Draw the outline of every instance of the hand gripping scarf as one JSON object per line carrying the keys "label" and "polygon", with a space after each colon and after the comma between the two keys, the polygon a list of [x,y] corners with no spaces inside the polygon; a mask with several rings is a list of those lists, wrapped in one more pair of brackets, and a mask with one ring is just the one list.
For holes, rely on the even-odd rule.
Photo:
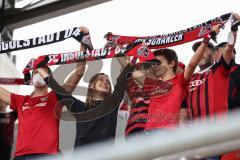
{"label": "hand gripping scarf", "polygon": [[[174,46],[178,45],[202,38],[209,37],[210,31],[211,26],[220,23],[224,24],[230,19],[232,18],[232,13],[227,13],[203,23],[177,32],[155,36],[138,37],[128,36],[113,35],[112,33],[108,33],[105,37],[107,38],[108,42],[105,48],[82,52],[72,52],[56,54],[41,56],[42,57],[37,59],[45,60],[47,66],[63,64],[74,63],[82,61],[88,61],[114,57],[117,56],[124,56],[125,54],[129,56],[139,57],[140,61],[144,61],[152,59],[153,55],[151,51],[147,48],[156,49]],[[67,38],[72,37],[76,39],[88,48],[89,50],[93,48],[92,45],[91,40],[89,35],[84,35],[77,27],[70,29],[66,30],[41,37],[25,40],[5,42],[1,42],[0,47],[0,53],[29,48],[45,45],[61,41]],[[33,59],[26,67],[23,72],[25,76],[28,80],[23,83],[23,80],[15,79],[9,78],[0,79],[0,84],[25,84],[29,84],[29,78],[32,76],[29,76],[29,71],[33,69]],[[139,43],[143,43],[144,41],[145,45],[139,45]]]}
{"label": "hand gripping scarf", "polygon": [[147,47],[142,43],[135,44],[137,43],[133,44],[128,44],[112,47],[108,47],[100,49],[96,49],[89,51],[89,50],[82,52],[77,51],[75,52],[62,53],[56,54],[44,55],[39,57],[35,60],[36,59],[31,59],[30,61],[24,69],[23,72],[25,79],[25,84],[29,84],[30,82],[31,76],[30,71],[37,68],[41,66],[46,66],[59,65],[66,64],[75,63],[83,61],[90,61],[104,59],[108,58],[119,57],[127,55],[128,56],[132,56],[136,57],[142,61],[146,61],[151,59],[155,56],[153,54],[148,47]]}
{"label": "hand gripping scarf", "polygon": [[0,44],[0,54],[25,49],[37,47],[54,43],[62,41],[71,37],[72,37],[83,44],[88,49],[93,49],[89,34],[87,35],[85,35],[82,31],[81,32],[79,27],[74,27],[76,28],[67,29],[62,31],[39,37],[23,40],[5,41],[1,41]]}

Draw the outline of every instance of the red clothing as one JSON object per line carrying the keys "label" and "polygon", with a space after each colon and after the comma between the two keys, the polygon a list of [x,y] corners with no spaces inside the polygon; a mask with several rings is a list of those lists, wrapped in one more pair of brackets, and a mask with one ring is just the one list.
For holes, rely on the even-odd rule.
{"label": "red clothing", "polygon": [[185,96],[185,88],[187,83],[185,79],[184,80],[184,75],[185,74],[181,73],[177,75],[172,79],[167,81],[160,81],[146,79],[145,83],[144,88],[149,91],[150,101],[146,126],[145,130],[160,129],[169,129],[173,130],[177,127],[179,119],[180,108],[182,103]]}
{"label": "red clothing", "polygon": [[228,94],[229,82],[230,66],[228,66],[222,57],[219,62],[218,62],[204,72],[202,73],[198,73],[194,74],[189,83],[187,98],[188,108],[189,115],[191,119],[197,119],[206,120],[207,117],[211,119],[216,118],[216,114],[219,113],[226,113],[228,110]]}
{"label": "red clothing", "polygon": [[240,160],[240,150],[236,150],[238,151],[235,151],[225,154],[221,156],[220,160]]}
{"label": "red clothing", "polygon": [[131,106],[130,113],[125,131],[125,136],[127,136],[133,133],[144,131],[148,112],[149,98],[145,93],[144,89],[134,80],[132,79],[130,79],[128,83],[128,91],[127,91],[129,99],[131,100]]}
{"label": "red clothing", "polygon": [[56,96],[54,92],[51,92],[45,95],[37,97],[31,98],[31,96],[26,96],[11,94],[11,109],[12,109],[18,112],[18,122],[19,120],[18,129],[18,133],[15,156],[19,156],[29,154],[43,153],[46,154],[57,154],[59,147],[59,122],[60,110],[56,110],[56,105],[58,101]]}

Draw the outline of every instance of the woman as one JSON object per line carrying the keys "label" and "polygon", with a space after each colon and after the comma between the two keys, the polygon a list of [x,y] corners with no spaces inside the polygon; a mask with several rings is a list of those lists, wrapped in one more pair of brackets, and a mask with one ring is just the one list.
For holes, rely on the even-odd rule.
{"label": "woman", "polygon": [[38,72],[53,91],[56,93],[61,105],[66,105],[69,110],[70,110],[77,121],[76,125],[77,129],[77,132],[74,146],[76,147],[97,142],[115,137],[115,133],[117,120],[117,113],[119,105],[122,99],[127,88],[126,83],[127,85],[128,78],[131,74],[133,70],[133,66],[127,65],[121,73],[114,88],[113,94],[111,91],[111,86],[110,81],[108,76],[103,73],[99,73],[92,77],[89,83],[88,91],[86,101],[85,103],[77,99],[63,89],[56,81],[56,80],[43,69],[38,67]]}

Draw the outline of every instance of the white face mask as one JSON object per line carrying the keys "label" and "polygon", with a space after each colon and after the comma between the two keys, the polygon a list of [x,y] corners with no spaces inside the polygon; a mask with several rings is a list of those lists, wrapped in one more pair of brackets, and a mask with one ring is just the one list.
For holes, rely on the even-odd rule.
{"label": "white face mask", "polygon": [[39,73],[38,73],[34,75],[33,78],[33,84],[35,87],[40,88],[46,86],[46,84],[42,77],[41,77]]}

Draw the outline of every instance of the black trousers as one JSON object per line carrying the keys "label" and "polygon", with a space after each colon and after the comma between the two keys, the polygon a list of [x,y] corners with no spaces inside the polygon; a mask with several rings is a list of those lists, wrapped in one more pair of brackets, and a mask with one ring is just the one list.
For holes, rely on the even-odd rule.
{"label": "black trousers", "polygon": [[1,144],[0,142],[0,159],[3,160],[10,160],[11,159],[11,155],[12,145],[6,144]]}

